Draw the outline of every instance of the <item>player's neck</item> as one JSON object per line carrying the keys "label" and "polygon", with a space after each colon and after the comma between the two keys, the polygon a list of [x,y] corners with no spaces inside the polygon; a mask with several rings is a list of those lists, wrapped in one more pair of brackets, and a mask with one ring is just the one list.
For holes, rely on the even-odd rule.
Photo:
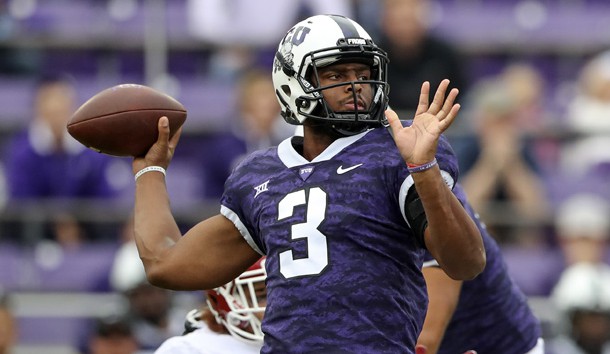
{"label": "player's neck", "polygon": [[313,127],[305,125],[304,128],[303,151],[302,152],[303,157],[310,161],[319,155],[338,138],[333,134],[329,134],[327,131]]}

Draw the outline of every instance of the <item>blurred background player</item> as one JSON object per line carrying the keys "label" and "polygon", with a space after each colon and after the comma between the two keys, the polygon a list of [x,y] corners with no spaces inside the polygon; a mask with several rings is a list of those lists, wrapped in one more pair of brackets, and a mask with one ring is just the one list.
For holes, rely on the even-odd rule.
{"label": "blurred background player", "polygon": [[[550,214],[547,194],[541,170],[532,148],[526,138],[526,130],[520,122],[523,118],[518,98],[502,76],[495,76],[478,82],[470,92],[470,108],[468,117],[475,133],[469,148],[463,148],[457,152],[460,162],[461,183],[466,191],[470,202],[475,210],[480,210],[484,220],[490,219],[492,215],[502,215],[502,220],[511,219],[518,223],[499,223],[492,228],[492,233],[502,244],[517,243],[523,246],[541,243],[543,233],[535,227]],[[515,224],[524,226],[515,228]]]}
{"label": "blurred background player", "polygon": [[578,74],[575,93],[567,108],[565,123],[573,134],[565,142],[562,147],[558,172],[558,182],[554,190],[557,199],[561,202],[575,193],[585,193],[603,198],[608,202],[610,201],[610,49],[594,56],[583,65]]}
{"label": "blurred background player", "polygon": [[261,68],[248,71],[241,77],[237,91],[239,110],[239,119],[232,131],[236,136],[240,137],[247,153],[277,145],[282,141],[291,136],[292,131],[292,127],[286,124],[280,114],[281,110],[276,97],[273,82],[267,70]]}
{"label": "blurred background player", "polygon": [[133,218],[129,218],[125,224],[122,234],[123,243],[116,253],[110,273],[110,283],[113,290],[125,296],[128,304],[127,314],[133,335],[137,342],[138,348],[151,352],[167,339],[180,333],[183,321],[183,316],[175,304],[176,299],[174,292],[151,285],[148,281],[141,261],[138,256],[137,249],[133,237]]}
{"label": "blurred background player", "polygon": [[[244,72],[238,81],[236,92],[238,104],[237,119],[232,120],[232,125],[230,130],[209,135],[204,138],[192,142],[193,151],[191,155],[195,156],[196,166],[200,171],[204,198],[217,199],[221,197],[225,182],[234,167],[248,154],[257,150],[276,145],[291,135],[293,128],[286,124],[280,115],[280,109],[268,71],[258,68],[254,68]],[[189,168],[193,168],[193,164],[189,164]]]}
{"label": "blurred background player", "polygon": [[452,43],[433,34],[430,29],[430,18],[433,2],[429,0],[383,0],[379,2],[381,15],[379,21],[381,29],[379,45],[387,51],[392,73],[388,77],[388,82],[391,88],[389,95],[392,108],[405,117],[411,116],[416,110],[418,103],[418,96],[422,82],[429,81],[432,87],[437,87],[443,79],[449,79],[454,87],[459,88],[462,97],[467,93],[468,87],[463,55]]}
{"label": "blurred background player", "polygon": [[600,194],[593,194],[585,192],[575,193],[564,200],[558,205],[555,217],[555,226],[557,234],[557,241],[563,255],[566,268],[572,265],[584,263],[591,264],[605,264],[610,238],[610,202]]}
{"label": "blurred background player", "polygon": [[[79,203],[88,199],[109,200],[118,195],[119,190],[116,186],[118,176],[113,173],[112,166],[125,165],[124,161],[120,161],[86,148],[70,136],[65,128],[76,107],[76,97],[75,84],[70,76],[63,74],[50,74],[39,78],[33,100],[34,116],[26,129],[13,137],[5,152],[7,182],[9,201],[15,207],[25,203],[36,203],[41,207],[47,205],[50,222],[46,225],[41,225],[41,229],[37,230],[31,225],[20,225],[24,242],[33,242],[43,238],[53,239],[63,246],[76,246],[86,238],[93,239],[104,236],[95,234],[102,229],[89,228],[85,231],[73,213],[79,208]],[[34,234],[27,233],[28,229],[38,231]]]}
{"label": "blurred background player", "polygon": [[593,56],[583,65],[578,74],[575,93],[567,108],[566,117],[566,123],[577,132],[591,136],[607,136],[610,131],[610,50],[605,50]]}
{"label": "blurred background player", "polygon": [[265,281],[266,277],[265,264],[265,257],[263,257],[233,281],[221,287],[206,291],[206,307],[199,311],[195,310],[189,312],[185,325],[186,329],[184,335],[173,337],[164,342],[155,352],[155,354],[211,354],[218,353],[250,354],[259,353],[263,342],[263,335],[261,327],[261,322],[266,306],[266,296]]}
{"label": "blurred background player", "polygon": [[527,303],[527,299],[510,277],[499,247],[495,240],[491,237],[473,209],[468,203],[463,189],[458,183],[454,188],[454,192],[477,224],[483,237],[487,258],[486,269],[473,280],[457,281],[448,277],[429,254],[422,270],[426,281],[429,299],[428,309],[423,328],[417,343],[427,348],[426,354],[448,354],[463,353],[469,350],[474,350],[478,353],[496,353],[545,354],[540,324]]}
{"label": "blurred background player", "polygon": [[548,354],[610,354],[610,266],[604,263],[591,263],[581,262],[568,267],[563,273],[552,293],[551,298],[560,313],[561,321],[561,326],[558,336],[550,341]]}
{"label": "blurred background player", "polygon": [[145,354],[147,353],[138,351],[138,343],[128,318],[124,317],[110,317],[98,319],[95,324],[93,333],[88,340],[88,349],[85,354],[135,354],[140,353]]}
{"label": "blurred background player", "polygon": [[610,354],[610,267],[605,258],[608,251],[608,241],[610,237],[610,203],[601,195],[580,192],[568,197],[559,205],[555,218],[558,241],[564,257],[566,267],[561,274],[551,293],[550,299],[559,313],[559,320],[554,327],[554,336],[549,343],[549,354]]}

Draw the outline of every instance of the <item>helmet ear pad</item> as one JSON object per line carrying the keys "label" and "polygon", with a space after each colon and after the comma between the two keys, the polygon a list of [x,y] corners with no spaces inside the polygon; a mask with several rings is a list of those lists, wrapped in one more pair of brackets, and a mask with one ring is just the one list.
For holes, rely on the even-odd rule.
{"label": "helmet ear pad", "polygon": [[276,95],[282,108],[281,115],[289,124],[297,125],[301,125],[304,120],[303,114],[310,115],[319,104],[319,102],[315,102],[323,99],[320,94],[315,99],[311,99],[305,96],[299,96],[292,93],[302,90],[300,85],[297,79],[293,79],[286,84],[280,86],[278,90],[276,87]]}

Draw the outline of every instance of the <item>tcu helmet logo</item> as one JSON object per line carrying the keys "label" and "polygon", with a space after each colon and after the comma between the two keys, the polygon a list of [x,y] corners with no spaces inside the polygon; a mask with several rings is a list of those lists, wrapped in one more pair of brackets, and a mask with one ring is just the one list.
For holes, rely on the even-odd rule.
{"label": "tcu helmet logo", "polygon": [[280,48],[278,52],[274,61],[274,72],[281,70],[283,66],[293,67],[294,63],[293,62],[294,55],[292,51],[293,46],[297,46],[301,44],[305,39],[306,35],[311,31],[309,27],[299,26],[291,29],[286,35],[282,41]]}
{"label": "tcu helmet logo", "polygon": [[301,44],[304,40],[307,34],[311,31],[309,27],[299,26],[288,32],[283,42],[285,42],[290,41],[293,45],[297,46]]}

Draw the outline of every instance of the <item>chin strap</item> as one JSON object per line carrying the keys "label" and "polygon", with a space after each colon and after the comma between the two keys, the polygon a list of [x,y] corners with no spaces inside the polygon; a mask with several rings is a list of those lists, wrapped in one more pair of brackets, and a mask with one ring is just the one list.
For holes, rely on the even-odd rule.
{"label": "chin strap", "polygon": [[350,123],[352,124],[346,123],[329,123],[329,127],[338,134],[342,136],[351,136],[359,134],[373,127],[368,123]]}

